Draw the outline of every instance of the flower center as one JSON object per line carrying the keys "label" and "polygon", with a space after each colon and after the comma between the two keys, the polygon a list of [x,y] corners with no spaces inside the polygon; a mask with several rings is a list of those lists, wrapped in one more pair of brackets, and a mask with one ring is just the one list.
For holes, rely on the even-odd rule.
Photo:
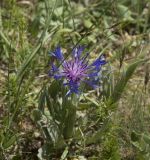
{"label": "flower center", "polygon": [[72,61],[66,62],[66,63],[64,67],[64,71],[65,75],[69,81],[77,82],[84,78],[85,76],[86,67],[85,64],[81,63],[83,62],[79,60],[74,60]]}

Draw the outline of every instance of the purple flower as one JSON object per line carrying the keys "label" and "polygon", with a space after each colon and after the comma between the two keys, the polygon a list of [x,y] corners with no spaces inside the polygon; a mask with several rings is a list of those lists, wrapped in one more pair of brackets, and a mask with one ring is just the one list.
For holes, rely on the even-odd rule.
{"label": "purple flower", "polygon": [[53,53],[52,51],[52,56],[54,56],[60,62],[58,66],[57,67],[56,63],[52,62],[50,72],[49,70],[49,75],[50,77],[54,77],[57,80],[63,80],[63,83],[64,85],[69,87],[69,92],[68,90],[67,95],[71,95],[69,94],[74,93],[78,94],[80,90],[79,90],[82,83],[85,83],[89,85],[94,88],[96,88],[100,78],[100,76],[99,74],[101,70],[101,66],[106,64],[106,62],[104,56],[102,55],[96,59],[93,63],[89,64],[89,62],[88,58],[89,54],[88,53],[85,55],[81,56],[81,55],[84,50],[84,48],[80,46],[74,48],[72,54],[73,54],[71,59],[67,60],[64,57],[60,47],[57,47]]}

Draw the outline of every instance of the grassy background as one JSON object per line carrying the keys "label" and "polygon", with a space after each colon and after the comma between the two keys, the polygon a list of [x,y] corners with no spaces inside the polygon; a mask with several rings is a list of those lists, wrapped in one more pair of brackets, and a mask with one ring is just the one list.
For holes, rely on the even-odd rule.
{"label": "grassy background", "polygon": [[150,118],[150,89],[149,78],[150,66],[149,62],[150,56],[150,0],[59,0],[0,0],[0,64],[0,95],[0,159],[19,160],[32,160],[37,159],[38,150],[42,147],[45,142],[41,132],[32,115],[32,111],[39,107],[48,107],[43,104],[42,93],[45,93],[45,88],[51,86],[51,81],[47,75],[49,68],[50,57],[48,52],[53,50],[59,43],[64,50],[71,51],[72,47],[79,43],[87,46],[87,51],[91,52],[91,60],[95,59],[100,53],[104,53],[108,62],[106,77],[103,81],[102,91],[92,92],[87,92],[82,99],[79,108],[76,130],[80,131],[81,139],[76,138],[62,150],[48,151],[52,153],[50,159],[65,159],[118,160],[150,160],[150,126],[149,122]]}

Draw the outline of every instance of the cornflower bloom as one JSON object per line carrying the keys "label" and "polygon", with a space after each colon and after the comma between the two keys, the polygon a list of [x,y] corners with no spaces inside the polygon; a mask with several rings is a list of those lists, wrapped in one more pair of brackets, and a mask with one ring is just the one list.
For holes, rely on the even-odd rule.
{"label": "cornflower bloom", "polygon": [[60,47],[57,47],[53,53],[52,51],[52,56],[54,57],[60,62],[58,66],[57,67],[56,63],[52,62],[50,72],[49,70],[49,75],[50,77],[54,77],[57,80],[63,80],[63,83],[64,85],[69,87],[69,90],[66,95],[69,95],[73,93],[78,94],[80,93],[80,85],[81,87],[82,83],[85,83],[89,85],[95,89],[95,88],[99,86],[97,85],[100,79],[99,73],[101,70],[102,65],[105,65],[106,63],[105,59],[103,55],[99,56],[93,63],[89,64],[89,59],[88,61],[89,54],[83,55],[84,56],[81,55],[84,50],[85,49],[81,46],[78,46],[74,48],[72,52],[72,58],[68,60],[65,59],[62,52]]}

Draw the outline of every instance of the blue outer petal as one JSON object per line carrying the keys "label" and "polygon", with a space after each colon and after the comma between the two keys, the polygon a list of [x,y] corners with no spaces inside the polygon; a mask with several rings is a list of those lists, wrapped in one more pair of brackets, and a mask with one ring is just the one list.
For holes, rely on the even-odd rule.
{"label": "blue outer petal", "polygon": [[78,83],[71,81],[70,81],[67,83],[70,89],[70,93],[74,93],[78,94],[79,92],[79,87]]}
{"label": "blue outer petal", "polygon": [[84,82],[88,84],[88,85],[94,89],[98,88],[97,82],[98,84],[98,82],[93,80],[93,81],[84,80]]}
{"label": "blue outer petal", "polygon": [[94,61],[91,65],[94,66],[98,67],[102,65],[105,65],[106,63],[106,62],[103,55],[101,56]]}
{"label": "blue outer petal", "polygon": [[57,80],[62,78],[62,75],[56,74],[55,73],[54,78]]}
{"label": "blue outer petal", "polygon": [[80,57],[82,52],[83,52],[84,48],[85,47],[79,46],[75,47],[73,50],[73,54],[75,58],[78,57],[79,58]]}
{"label": "blue outer petal", "polygon": [[50,77],[55,75],[53,74],[58,71],[58,69],[52,62],[51,69],[50,69],[48,74]]}
{"label": "blue outer petal", "polygon": [[52,70],[53,72],[57,72],[58,70],[59,69],[55,66],[57,65],[52,64]]}
{"label": "blue outer petal", "polygon": [[98,72],[94,72],[89,74],[88,73],[88,77],[90,77],[90,78],[98,76]]}
{"label": "blue outer petal", "polygon": [[64,83],[64,85],[68,85],[69,86],[69,90],[66,94],[66,96],[68,96],[72,94],[72,93],[79,94],[79,88],[78,84],[72,81],[68,81],[70,82]]}
{"label": "blue outer petal", "polygon": [[52,56],[55,56],[58,60],[62,61],[64,59],[60,46],[58,46],[52,54],[54,55]]}

